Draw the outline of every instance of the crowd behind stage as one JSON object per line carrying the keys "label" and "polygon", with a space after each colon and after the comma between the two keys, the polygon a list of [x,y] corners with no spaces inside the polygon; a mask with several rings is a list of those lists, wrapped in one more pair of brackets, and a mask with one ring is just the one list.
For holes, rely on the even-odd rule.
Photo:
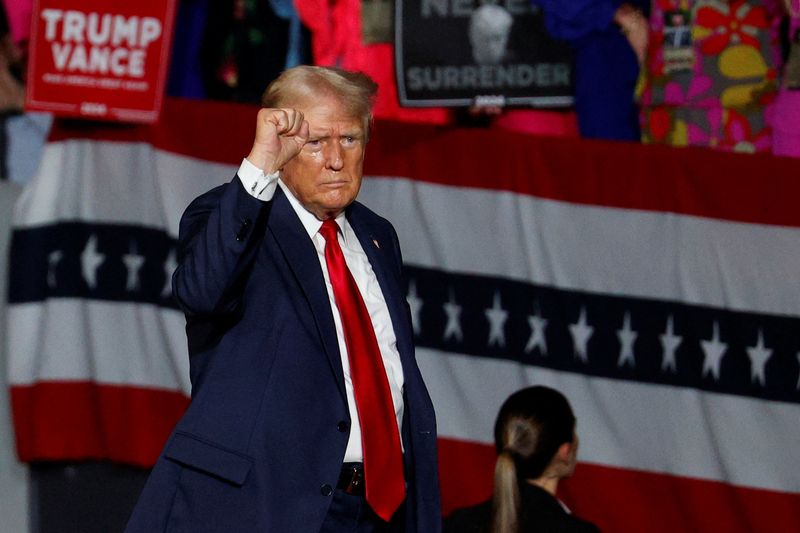
{"label": "crowd behind stage", "polygon": [[[181,0],[178,4],[167,92],[170,96],[258,103],[263,88],[285,68],[299,64],[335,65],[368,73],[381,85],[375,112],[375,118],[446,125],[485,127],[549,135],[626,140],[682,146],[703,146],[719,150],[800,156],[800,0],[558,0],[533,0],[550,34],[572,49],[575,57],[575,105],[569,108],[543,109],[473,105],[470,109],[401,107],[397,99],[392,32],[380,30],[391,26],[392,9],[374,10],[375,2],[298,0],[227,1]],[[35,170],[38,150],[47,134],[51,118],[43,113],[23,113],[25,72],[33,0],[5,0],[0,19],[0,106],[4,123],[0,177],[24,183]]]}

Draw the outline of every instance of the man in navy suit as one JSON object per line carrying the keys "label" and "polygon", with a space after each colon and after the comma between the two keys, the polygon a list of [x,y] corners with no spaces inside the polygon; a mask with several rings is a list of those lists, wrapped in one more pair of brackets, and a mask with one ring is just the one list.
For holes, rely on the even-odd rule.
{"label": "man in navy suit", "polygon": [[186,211],[180,224],[180,262],[173,278],[174,294],[186,314],[193,400],[170,438],[145,487],[126,530],[131,533],[176,532],[400,532],[438,533],[441,521],[437,470],[435,421],[432,405],[415,360],[410,315],[404,297],[399,244],[392,225],[356,201],[377,85],[365,75],[332,68],[302,66],[285,71],[265,92],[253,146],[233,180],[197,198]]}

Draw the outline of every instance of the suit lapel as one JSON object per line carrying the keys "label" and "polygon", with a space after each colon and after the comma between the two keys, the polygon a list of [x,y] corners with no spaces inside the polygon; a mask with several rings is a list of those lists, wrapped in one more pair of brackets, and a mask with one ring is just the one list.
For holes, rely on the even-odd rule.
{"label": "suit lapel", "polygon": [[[282,190],[278,188],[273,199],[273,204],[268,225],[288,265],[298,282],[307,300],[332,370],[335,376],[342,396],[346,398],[343,373],[336,332],[327,291],[314,246]],[[348,219],[368,258],[380,286],[390,314],[404,371],[408,371],[409,357],[413,358],[412,334],[405,310],[404,292],[394,271],[396,259],[393,255],[393,244],[387,241],[359,215],[358,209],[348,209]]]}
{"label": "suit lapel", "polygon": [[394,273],[395,263],[398,259],[393,256],[393,243],[387,241],[359,215],[357,207],[353,206],[348,213],[348,220],[353,228],[368,258],[380,286],[390,314],[404,371],[407,372],[408,357],[413,355],[413,348],[411,344],[412,335],[406,315],[405,307],[404,292],[397,277]]}
{"label": "suit lapel", "polygon": [[315,248],[303,226],[282,190],[278,187],[272,200],[273,204],[269,222],[269,227],[307,300],[332,370],[335,376],[342,396],[346,398],[343,373],[336,332],[328,295]]}

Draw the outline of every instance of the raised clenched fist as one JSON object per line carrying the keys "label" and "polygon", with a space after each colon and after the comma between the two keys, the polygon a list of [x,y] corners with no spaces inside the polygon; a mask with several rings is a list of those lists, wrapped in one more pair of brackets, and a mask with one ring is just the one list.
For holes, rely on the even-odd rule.
{"label": "raised clenched fist", "polygon": [[251,151],[247,158],[250,162],[268,174],[280,169],[289,161],[298,154],[308,139],[310,127],[300,111],[288,108],[263,108],[258,113],[255,140]]}

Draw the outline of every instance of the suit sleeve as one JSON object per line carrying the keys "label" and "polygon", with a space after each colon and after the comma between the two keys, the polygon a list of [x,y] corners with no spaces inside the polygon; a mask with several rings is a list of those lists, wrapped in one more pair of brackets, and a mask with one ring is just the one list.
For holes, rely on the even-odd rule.
{"label": "suit sleeve", "polygon": [[245,281],[264,233],[264,226],[270,203],[256,199],[245,190],[239,178],[235,176],[231,182],[202,195],[190,204],[180,221],[178,265],[172,279],[174,296],[187,316],[229,314],[237,309]]}

